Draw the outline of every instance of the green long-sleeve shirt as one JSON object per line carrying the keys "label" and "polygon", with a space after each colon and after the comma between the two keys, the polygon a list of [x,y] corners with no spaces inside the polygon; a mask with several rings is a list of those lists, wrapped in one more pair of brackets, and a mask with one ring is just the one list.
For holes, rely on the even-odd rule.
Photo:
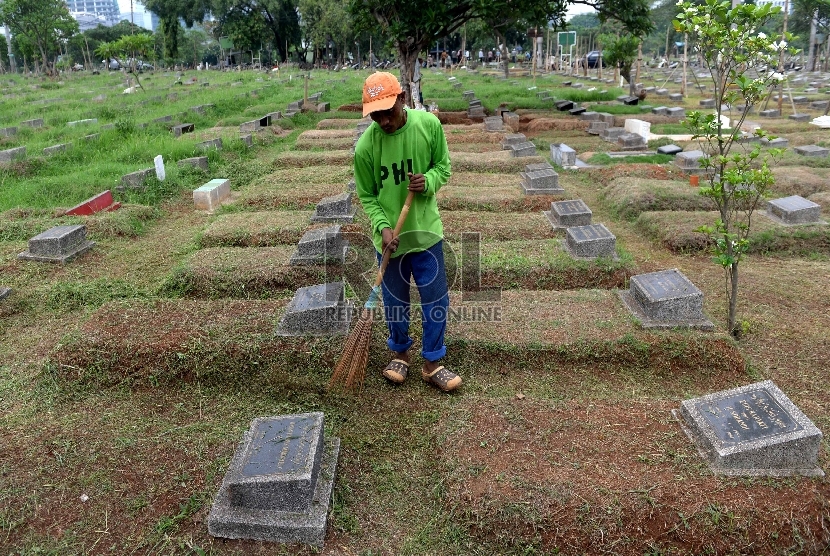
{"label": "green long-sleeve shirt", "polygon": [[416,194],[400,236],[399,246],[392,257],[428,249],[443,239],[443,227],[437,207],[436,193],[448,181],[451,171],[447,143],[440,121],[431,113],[407,109],[407,121],[401,128],[391,135],[386,134],[375,122],[365,131],[355,146],[355,181],[357,195],[371,222],[374,245],[378,251],[382,251],[382,237],[381,230],[388,227],[394,229],[408,193],[408,172],[425,174],[425,192]]}

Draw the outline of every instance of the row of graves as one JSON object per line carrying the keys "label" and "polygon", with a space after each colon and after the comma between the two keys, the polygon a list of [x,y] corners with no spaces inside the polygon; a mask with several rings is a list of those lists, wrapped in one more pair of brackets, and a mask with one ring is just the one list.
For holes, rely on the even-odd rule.
{"label": "row of graves", "polygon": [[[582,167],[575,151],[562,143],[551,144],[550,161],[518,129],[518,116],[506,111],[468,128],[470,134],[492,134],[492,149],[474,153],[454,152],[450,143],[454,175],[438,195],[448,243],[466,234],[485,235],[483,251],[529,249],[529,244],[557,245],[553,255],[623,271],[630,288],[621,290],[619,280],[592,295],[613,320],[613,334],[635,334],[642,329],[693,330],[705,336],[715,328],[703,312],[703,292],[677,268],[637,274],[621,266],[615,235],[604,223],[593,223],[591,207],[566,192],[570,173]],[[307,157],[313,161],[300,188],[285,187],[232,194],[229,178],[216,178],[193,192],[194,210],[202,211],[210,225],[204,235],[210,238],[213,227],[230,220],[256,234],[257,221],[286,217],[288,229],[278,250],[246,243],[232,255],[243,262],[266,258],[269,272],[279,273],[291,268],[313,270],[305,274],[291,274],[295,288],[274,332],[277,337],[343,336],[348,333],[356,299],[347,298],[345,281],[333,279],[355,249],[343,228],[366,230],[364,216],[353,202],[354,181],[348,181],[350,147],[371,123],[366,120],[336,120],[337,134],[300,136],[302,144],[339,139],[337,149]],[[341,441],[325,433],[325,414],[312,412],[255,418],[236,449],[206,521],[211,536],[323,545]],[[742,476],[824,476],[817,463],[822,434],[773,382],[765,381],[686,400],[673,414],[713,473]],[[492,274],[491,284],[501,304],[501,318],[476,323],[450,318],[447,334],[472,342],[491,342],[497,330],[511,329],[511,341],[559,345],[578,340],[572,330],[560,330],[553,319],[579,319],[580,287],[568,292],[559,288],[511,290],[496,269],[481,261],[481,275]],[[28,252],[20,257],[33,261],[67,262],[93,247],[81,226],[57,227],[31,239]],[[257,207],[270,206],[268,211],[210,215],[225,202],[243,205],[258,195]],[[501,221],[528,237],[490,241],[485,234]],[[563,308],[564,314],[523,314],[522,299]],[[469,199],[491,197],[496,192],[508,200],[503,211]],[[315,176],[327,175],[336,165],[341,182],[314,186]],[[300,206],[315,197],[315,212],[284,210],[293,203]],[[456,285],[451,292],[451,305],[463,306],[462,293]],[[465,92],[474,115],[481,114],[474,95]],[[467,132],[454,127],[455,141]],[[537,331],[527,339],[519,328]],[[284,230],[268,225],[276,237]],[[566,172],[560,176],[551,161]],[[593,118],[581,112],[573,117]]]}

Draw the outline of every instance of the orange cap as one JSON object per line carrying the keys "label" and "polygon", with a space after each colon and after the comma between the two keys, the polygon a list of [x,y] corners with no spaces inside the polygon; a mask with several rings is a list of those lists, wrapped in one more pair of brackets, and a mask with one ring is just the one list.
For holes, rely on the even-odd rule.
{"label": "orange cap", "polygon": [[386,72],[376,72],[368,77],[364,83],[362,100],[363,104],[363,115],[364,117],[375,111],[390,109],[394,104],[397,97],[402,91],[397,79],[393,74]]}

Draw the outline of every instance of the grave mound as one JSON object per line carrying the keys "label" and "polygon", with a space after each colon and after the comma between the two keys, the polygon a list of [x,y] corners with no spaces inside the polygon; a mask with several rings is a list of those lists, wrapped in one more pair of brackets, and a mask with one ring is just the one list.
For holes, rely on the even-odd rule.
{"label": "grave mound", "polygon": [[[340,166],[349,164],[353,162],[354,156],[347,150],[323,151],[285,151],[279,154],[277,158],[273,160],[273,165],[277,168],[303,168],[321,166]],[[349,145],[351,145],[351,139],[348,139]]]}
{"label": "grave mound", "polygon": [[471,129],[462,131],[454,130],[449,132],[445,131],[445,136],[448,144],[451,150],[457,150],[463,144],[497,145],[499,150],[501,149],[500,145],[503,138],[503,134],[483,131],[478,129]]}
{"label": "grave mound", "polygon": [[500,152],[502,148],[500,143],[491,143],[455,142],[450,145],[450,157],[452,161],[457,153],[487,153]]}
{"label": "grave mound", "polygon": [[455,171],[454,166],[453,171],[448,182],[441,190],[452,187],[478,187],[482,188],[497,187],[506,187],[515,186],[518,177],[513,173],[486,173]]}
{"label": "grave mound", "polygon": [[516,186],[517,177],[514,176],[512,186],[502,186],[478,187],[474,185],[443,187],[437,194],[438,207],[443,211],[473,211],[496,212],[536,212],[546,209],[552,200],[561,200],[562,195],[523,195],[520,188]]}
{"label": "grave mound", "polygon": [[528,164],[546,161],[542,156],[536,156],[512,157],[510,151],[500,150],[495,152],[477,153],[450,152],[450,157],[453,171],[466,172],[519,173]]}
{"label": "grave mound", "polygon": [[[323,282],[328,274],[324,265],[311,265],[293,266],[288,263],[295,249],[294,245],[272,247],[214,247],[200,250],[192,254],[186,262],[172,272],[161,287],[161,292],[199,299],[233,298],[244,299],[261,299],[291,297],[297,287],[307,286]],[[328,275],[334,271],[329,267]]]}
{"label": "grave mound", "polygon": [[298,137],[295,143],[295,148],[303,150],[319,149],[334,150],[351,150],[354,144],[354,137],[350,135],[349,137],[343,138],[320,138]]}
{"label": "grave mound", "polygon": [[554,131],[584,131],[588,129],[590,122],[571,118],[534,118],[528,122],[523,129],[529,132]]}
{"label": "grave mound", "polygon": [[441,214],[444,229],[445,239],[451,242],[460,242],[462,233],[479,233],[482,241],[496,241],[519,240],[528,238],[541,239],[549,239],[555,237],[553,229],[548,225],[543,215],[536,213],[515,213],[468,211],[452,211],[448,210]]}
{"label": "grave mound", "polygon": [[353,132],[358,122],[362,121],[361,119],[345,118],[331,118],[327,119],[324,119],[318,122],[316,126],[317,130],[338,129],[347,129]]}
{"label": "grave mound", "polygon": [[699,194],[698,189],[690,187],[688,182],[663,180],[645,179],[630,177],[615,178],[601,193],[600,199],[613,213],[627,219],[636,218],[641,212],[665,210],[692,211],[696,210],[707,211],[715,208],[712,200]]}
{"label": "grave mound", "polygon": [[297,242],[308,227],[310,211],[268,211],[266,212],[246,212],[226,214],[217,217],[198,239],[200,248],[215,247],[263,247],[279,245],[293,245]]}
{"label": "grave mound", "polygon": [[[749,254],[800,257],[809,257],[817,254],[830,255],[830,226],[815,226],[785,227],[765,218],[754,218],[749,239]],[[718,219],[718,212],[698,211],[693,212],[677,211],[641,212],[636,221],[637,227],[649,237],[657,241],[666,248],[677,253],[692,253],[708,249],[713,242],[706,235],[696,231],[700,226],[711,225]]]}
{"label": "grave mound", "polygon": [[807,197],[821,191],[830,191],[830,185],[828,185],[828,178],[830,178],[830,169],[824,168],[813,168],[798,166],[779,166],[771,168],[775,181],[771,188],[774,192],[783,196],[796,195]]}
{"label": "grave mound", "polygon": [[[79,335],[59,347],[55,354],[62,378],[103,385],[125,384],[143,388],[151,384],[150,380],[160,383],[200,380],[203,384],[232,387],[243,384],[276,382],[267,388],[289,391],[320,391],[320,377],[297,372],[296,356],[310,344],[307,339],[277,338],[273,333],[275,324],[283,313],[291,295],[281,300],[160,300],[148,303],[139,301],[107,302],[82,325]],[[336,341],[326,338],[314,339],[315,354],[327,361],[336,360],[342,348],[342,337]],[[303,369],[310,364],[307,357]]]}

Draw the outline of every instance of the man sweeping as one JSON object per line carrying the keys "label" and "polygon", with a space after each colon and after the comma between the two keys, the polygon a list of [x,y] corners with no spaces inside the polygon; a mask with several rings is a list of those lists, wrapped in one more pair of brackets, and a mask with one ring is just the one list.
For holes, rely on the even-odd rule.
{"label": "man sweeping", "polygon": [[[410,350],[414,341],[409,335],[410,313],[410,280],[414,278],[421,300],[423,332],[421,353],[423,357],[422,378],[443,391],[453,391],[461,385],[462,379],[440,363],[446,352],[444,340],[449,302],[443,254],[443,228],[437,206],[436,193],[450,178],[450,164],[446,139],[439,121],[432,113],[405,109],[405,96],[396,77],[388,72],[377,72],[366,78],[363,89],[363,116],[369,115],[374,123],[362,135],[355,147],[355,174],[356,192],[371,222],[373,240],[379,262],[385,249],[392,253],[381,283],[384,313],[389,332],[387,343],[393,358],[381,374],[393,384],[402,384],[407,377],[411,360]],[[415,192],[410,210],[399,236],[394,238],[393,227],[400,215],[409,191]]]}

